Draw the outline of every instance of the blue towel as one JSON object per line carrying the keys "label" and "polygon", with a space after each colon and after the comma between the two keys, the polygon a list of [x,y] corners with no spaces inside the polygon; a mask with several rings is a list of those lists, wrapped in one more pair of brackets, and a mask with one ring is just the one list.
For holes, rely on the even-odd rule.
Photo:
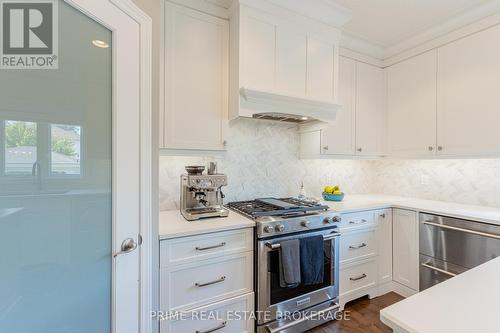
{"label": "blue towel", "polygon": [[298,239],[294,239],[290,240],[286,240],[281,242],[279,261],[280,269],[280,286],[283,288],[296,288],[300,284],[301,280],[301,276],[300,267],[298,264],[300,260],[300,244]]}
{"label": "blue towel", "polygon": [[303,285],[311,285],[322,284],[324,279],[324,261],[323,240],[323,236],[319,235],[320,236],[313,236],[300,239],[300,259],[301,281]]}

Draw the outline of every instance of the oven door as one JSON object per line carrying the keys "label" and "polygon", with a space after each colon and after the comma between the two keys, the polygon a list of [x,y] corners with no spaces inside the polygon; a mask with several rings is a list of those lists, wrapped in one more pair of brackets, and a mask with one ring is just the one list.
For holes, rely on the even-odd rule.
{"label": "oven door", "polygon": [[[303,233],[302,234],[263,240],[259,240],[257,244],[257,308],[259,312],[266,312],[266,316],[259,316],[258,324],[262,324],[277,319],[277,313],[282,313],[298,311],[314,306],[327,301],[332,301],[337,299],[339,294],[339,246],[338,237],[340,234],[332,229]],[[304,286],[300,285],[295,288],[281,288],[279,281],[279,248],[277,245],[282,241],[290,239],[295,239],[312,236],[321,235],[324,237],[324,250],[325,256],[324,279],[322,284],[310,286]]]}

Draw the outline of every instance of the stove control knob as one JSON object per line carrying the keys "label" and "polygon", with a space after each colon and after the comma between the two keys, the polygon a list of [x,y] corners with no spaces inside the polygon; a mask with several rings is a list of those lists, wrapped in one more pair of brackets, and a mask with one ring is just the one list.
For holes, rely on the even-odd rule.
{"label": "stove control knob", "polygon": [[265,228],[264,226],[264,230],[266,233],[270,233],[274,231],[273,227],[271,226],[266,226]]}
{"label": "stove control knob", "polygon": [[333,223],[333,219],[330,217],[325,217],[323,220],[324,223],[327,224]]}
{"label": "stove control knob", "polygon": [[279,224],[275,226],[275,231],[278,232],[283,232],[285,228],[286,227],[282,224]]}
{"label": "stove control knob", "polygon": [[308,220],[305,220],[301,222],[301,225],[304,227],[309,227],[310,223]]}
{"label": "stove control knob", "polygon": [[332,218],[332,222],[337,223],[341,222],[341,218],[340,216],[336,216]]}

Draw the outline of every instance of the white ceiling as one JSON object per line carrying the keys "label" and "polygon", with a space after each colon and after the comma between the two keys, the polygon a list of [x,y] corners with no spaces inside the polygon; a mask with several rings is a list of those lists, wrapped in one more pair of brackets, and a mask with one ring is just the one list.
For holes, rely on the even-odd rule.
{"label": "white ceiling", "polygon": [[390,48],[404,41],[422,33],[451,19],[473,10],[495,0],[335,0],[335,2],[352,10],[352,20],[345,25],[345,31],[352,35],[363,39],[371,43],[384,48]]}

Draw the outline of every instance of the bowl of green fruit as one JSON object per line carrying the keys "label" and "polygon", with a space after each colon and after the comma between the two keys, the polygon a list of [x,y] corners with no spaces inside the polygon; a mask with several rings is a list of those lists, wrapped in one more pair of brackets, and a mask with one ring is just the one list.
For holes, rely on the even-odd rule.
{"label": "bowl of green fruit", "polygon": [[322,194],[324,200],[329,201],[335,201],[339,202],[343,200],[345,195],[344,194],[340,189],[341,188],[338,185],[334,186],[326,186]]}

